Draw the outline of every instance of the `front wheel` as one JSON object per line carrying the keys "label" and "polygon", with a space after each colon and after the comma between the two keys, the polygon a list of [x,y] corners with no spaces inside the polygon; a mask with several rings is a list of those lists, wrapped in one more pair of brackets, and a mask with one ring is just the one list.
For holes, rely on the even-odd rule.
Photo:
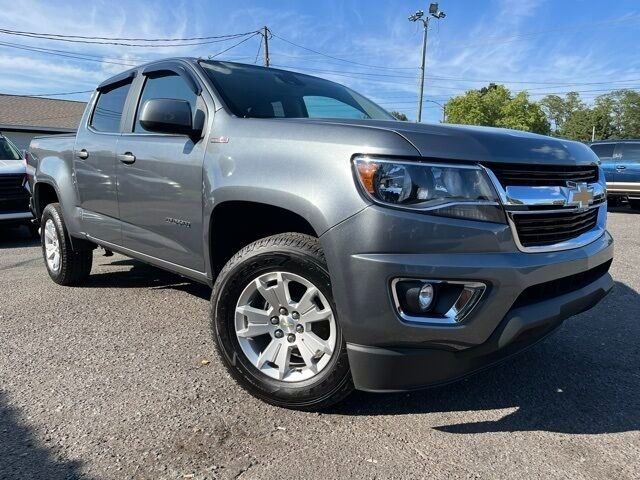
{"label": "front wheel", "polygon": [[43,212],[41,222],[42,227],[41,238],[42,250],[48,274],[54,282],[63,285],[77,285],[87,278],[91,271],[93,253],[91,249],[79,247],[74,250],[62,216],[60,205],[56,202],[46,206]]}
{"label": "front wheel", "polygon": [[212,293],[212,330],[219,353],[234,379],[250,393],[272,404],[284,407],[311,410],[325,408],[343,399],[353,389],[347,357],[346,346],[340,327],[332,294],[330,280],[323,253],[317,239],[307,235],[288,233],[262,239],[249,245],[236,254],[220,272]]}

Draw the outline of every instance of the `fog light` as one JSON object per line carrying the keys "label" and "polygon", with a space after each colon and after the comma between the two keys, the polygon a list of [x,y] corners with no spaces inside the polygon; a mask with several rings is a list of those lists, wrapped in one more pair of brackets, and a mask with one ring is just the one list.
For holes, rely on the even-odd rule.
{"label": "fog light", "polygon": [[419,306],[421,311],[426,312],[431,305],[434,297],[434,289],[431,283],[425,283],[422,287],[419,292],[418,299]]}
{"label": "fog light", "polygon": [[406,278],[397,278],[391,281],[391,291],[397,312],[402,319],[408,322],[419,323],[457,324],[465,320],[478,304],[488,288],[487,284],[477,281],[466,281]]}

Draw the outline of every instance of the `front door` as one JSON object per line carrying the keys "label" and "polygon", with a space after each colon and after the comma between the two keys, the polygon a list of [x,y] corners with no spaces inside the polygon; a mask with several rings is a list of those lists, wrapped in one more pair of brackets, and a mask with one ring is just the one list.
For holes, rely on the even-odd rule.
{"label": "front door", "polygon": [[194,141],[185,135],[162,134],[147,132],[139,122],[138,116],[142,106],[148,100],[156,98],[188,100],[194,113],[199,108],[202,112],[205,106],[180,75],[170,72],[147,76],[140,96],[132,133],[123,133],[118,143],[117,160],[118,193],[123,242],[125,247],[140,253],[200,272],[204,272],[203,239],[203,163],[206,144],[203,140]]}
{"label": "front door", "polygon": [[601,144],[597,144],[591,145],[591,149],[597,154],[600,160],[601,166],[604,172],[607,184],[612,184],[615,180],[615,160],[614,156],[616,144],[614,143],[603,143]]}
{"label": "front door", "polygon": [[636,198],[640,198],[640,142],[621,143],[622,151],[621,156],[616,163],[616,172],[615,181],[618,188],[622,189],[629,194],[629,197]]}
{"label": "front door", "polygon": [[82,214],[84,232],[95,238],[117,244],[121,244],[121,235],[118,211],[118,204],[116,174],[116,150],[119,137],[122,113],[131,84],[129,79],[100,91],[92,112],[87,120],[87,126],[79,128],[73,153],[74,169]]}

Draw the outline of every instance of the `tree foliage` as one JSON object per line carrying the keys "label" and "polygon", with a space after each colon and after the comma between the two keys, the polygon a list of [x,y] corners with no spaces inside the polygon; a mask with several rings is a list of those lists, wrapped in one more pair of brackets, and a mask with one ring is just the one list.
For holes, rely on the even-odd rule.
{"label": "tree foliage", "polygon": [[396,111],[390,111],[391,115],[395,117],[397,120],[404,121],[408,121],[408,117],[404,113]]}
{"label": "tree foliage", "polygon": [[502,127],[558,136],[583,141],[590,141],[595,126],[595,139],[613,139],[640,138],[640,92],[632,90],[619,90],[597,97],[590,105],[583,101],[578,92],[570,92],[564,95],[548,95],[537,102],[531,100],[525,92],[513,94],[503,85],[490,84],[480,89],[468,91],[464,94],[450,99],[445,106],[448,121],[454,123]]}
{"label": "tree foliage", "polygon": [[491,84],[479,90],[471,90],[460,96],[450,99],[445,106],[446,115],[449,122],[454,123],[511,128],[538,133],[547,134],[550,130],[549,122],[540,105],[530,100],[526,93],[522,92],[514,96],[504,85]]}

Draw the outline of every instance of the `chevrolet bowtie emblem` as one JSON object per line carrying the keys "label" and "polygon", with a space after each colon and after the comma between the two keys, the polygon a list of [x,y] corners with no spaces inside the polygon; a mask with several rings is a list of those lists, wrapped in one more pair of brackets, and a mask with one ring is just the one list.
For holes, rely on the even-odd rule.
{"label": "chevrolet bowtie emblem", "polygon": [[568,205],[572,206],[576,206],[580,209],[587,209],[594,198],[593,189],[588,187],[586,183],[567,182],[568,192]]}

